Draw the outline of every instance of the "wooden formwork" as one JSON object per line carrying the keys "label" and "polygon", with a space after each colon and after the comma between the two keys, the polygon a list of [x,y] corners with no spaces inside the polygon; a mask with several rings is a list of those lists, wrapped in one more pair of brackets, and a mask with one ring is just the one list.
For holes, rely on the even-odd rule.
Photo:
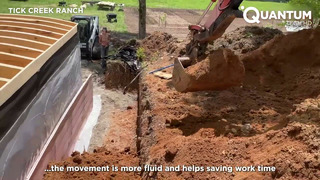
{"label": "wooden formwork", "polygon": [[0,14],[0,106],[7,100],[25,83],[41,68],[50,57],[66,43],[69,39],[75,35],[77,31],[77,27],[76,23],[63,20],[45,17],[24,15]]}

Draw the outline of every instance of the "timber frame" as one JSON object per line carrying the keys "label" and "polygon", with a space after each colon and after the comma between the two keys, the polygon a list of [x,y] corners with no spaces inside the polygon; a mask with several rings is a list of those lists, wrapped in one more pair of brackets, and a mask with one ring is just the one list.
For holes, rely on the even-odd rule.
{"label": "timber frame", "polygon": [[58,51],[63,45],[77,33],[77,24],[72,22],[53,18],[27,15],[0,14],[0,106],[4,103],[38,71],[54,53]]}

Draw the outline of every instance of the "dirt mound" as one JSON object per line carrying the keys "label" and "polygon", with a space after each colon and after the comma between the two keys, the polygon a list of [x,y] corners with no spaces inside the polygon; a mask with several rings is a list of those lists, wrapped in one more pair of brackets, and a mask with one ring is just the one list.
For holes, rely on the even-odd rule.
{"label": "dirt mound", "polygon": [[[258,49],[241,56],[246,72],[243,87],[237,87],[222,91],[193,92],[179,93],[174,88],[172,82],[152,76],[145,76],[142,80],[141,109],[145,109],[140,116],[141,155],[142,163],[148,163],[174,166],[178,165],[199,166],[248,166],[252,165],[275,166],[275,172],[200,172],[158,172],[157,177],[161,179],[270,179],[278,178],[287,179],[319,179],[320,175],[319,153],[320,145],[319,140],[320,122],[319,105],[320,83],[320,46],[319,42],[320,28],[313,30],[305,30],[284,36],[280,36],[268,42]],[[154,63],[148,68],[155,69],[171,62],[169,57]]]}
{"label": "dirt mound", "polygon": [[212,49],[227,48],[232,50],[236,53],[234,54],[240,55],[257,49],[262,45],[273,38],[277,35],[281,35],[282,33],[280,30],[255,26],[247,26],[243,27],[240,27],[235,30],[223,35],[222,37],[216,40],[215,41],[213,47],[210,48]]}
{"label": "dirt mound", "polygon": [[203,90],[221,90],[226,89],[230,87],[237,86],[241,86],[244,76],[245,72],[244,67],[238,56],[234,55],[232,51],[228,49],[220,49],[213,52],[205,59],[198,63],[188,67],[189,68],[184,69],[176,62],[173,73],[173,82],[177,90],[181,92],[189,92]]}
{"label": "dirt mound", "polygon": [[49,166],[53,165],[65,167],[71,166],[76,167],[74,166],[81,167],[104,167],[109,166],[109,172],[100,172],[96,171],[86,172],[81,171],[77,172],[48,172],[45,174],[44,179],[55,179],[53,180],[60,179],[141,179],[139,173],[140,172],[112,172],[111,169],[112,165],[120,167],[125,166],[139,166],[139,160],[135,154],[131,154],[130,151],[128,152],[123,151],[122,153],[113,153],[103,148],[99,149],[95,150],[93,154],[85,153],[81,154],[78,152],[74,152],[71,157],[61,162],[53,162],[49,164]]}
{"label": "dirt mound", "polygon": [[[201,179],[320,179],[320,173],[320,105],[320,46],[319,42],[320,28],[313,30],[306,30],[285,36],[279,36],[257,49],[241,56],[246,72],[243,86],[231,88],[223,91],[209,91],[180,93],[175,90],[171,81],[146,74],[141,78],[137,128],[137,150],[139,158],[126,147],[121,153],[114,153],[104,149],[97,150],[92,155],[75,153],[64,162],[51,163],[62,166],[91,166],[95,165],[100,166],[112,165],[123,166],[153,165],[174,166],[191,166],[206,167],[205,171],[195,172],[188,171],[166,172],[142,172],[142,177],[140,173],[96,172],[47,172],[44,179],[141,179]],[[172,63],[172,58],[165,56],[162,59],[149,64],[148,69],[156,69]],[[255,172],[235,172],[235,166],[252,166],[256,167]],[[233,172],[227,168],[222,172],[209,172],[207,167],[233,167]],[[262,165],[277,168],[272,172],[258,172],[257,167]],[[112,80],[116,80],[121,78],[115,69]],[[130,111],[129,113],[114,117],[123,119],[130,116]],[[191,66],[188,71],[201,76],[201,71],[195,73]],[[117,141],[110,137],[107,141]],[[229,50],[220,50],[216,52],[224,52]],[[164,70],[170,74],[171,69]],[[114,148],[118,147],[116,142]],[[209,66],[205,65],[204,70]]]}
{"label": "dirt mound", "polygon": [[145,52],[148,57],[153,57],[158,55],[161,53],[165,52],[172,53],[176,51],[178,47],[177,43],[178,43],[177,39],[175,38],[171,35],[167,33],[157,31],[147,37],[143,40],[141,42],[141,47],[144,48]]}
{"label": "dirt mound", "polygon": [[320,76],[319,67],[320,69],[320,46],[319,42],[320,32],[320,27],[315,30],[305,30],[284,36],[284,35],[276,37],[257,50],[247,54],[242,58],[246,71],[246,75],[244,85],[252,86],[269,91],[271,90],[278,94],[289,97],[287,98],[302,100],[310,96],[315,97],[319,94],[320,88],[319,80]]}
{"label": "dirt mound", "polygon": [[[136,72],[129,67],[125,62],[118,60],[109,60],[111,61],[107,61],[107,67],[105,73],[105,85],[106,89],[122,89],[128,85],[135,77],[137,72]],[[138,86],[138,81],[136,81],[128,87],[128,91],[137,90]]]}

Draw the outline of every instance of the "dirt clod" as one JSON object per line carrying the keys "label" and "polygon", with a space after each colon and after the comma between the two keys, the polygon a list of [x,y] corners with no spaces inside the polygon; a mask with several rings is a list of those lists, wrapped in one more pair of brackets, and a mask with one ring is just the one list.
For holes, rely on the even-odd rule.
{"label": "dirt clod", "polygon": [[81,159],[80,155],[78,155],[74,157],[73,160],[74,163],[81,164],[82,163],[82,159]]}

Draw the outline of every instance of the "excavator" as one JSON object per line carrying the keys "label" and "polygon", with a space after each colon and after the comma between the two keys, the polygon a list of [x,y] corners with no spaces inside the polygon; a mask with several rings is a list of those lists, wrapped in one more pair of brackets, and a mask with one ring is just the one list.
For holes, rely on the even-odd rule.
{"label": "excavator", "polygon": [[[193,68],[193,72],[199,73],[201,74],[196,76],[187,72],[190,66],[196,65],[200,63],[198,58],[204,55],[207,49],[207,45],[223,35],[225,31],[233,21],[236,18],[243,18],[243,13],[238,9],[243,0],[212,0],[195,25],[189,25],[190,32],[188,36],[189,38],[189,42],[186,46],[186,54],[182,57],[176,58],[174,62],[173,77],[172,81],[176,90],[180,92],[185,92],[209,90],[218,90],[233,86],[240,85],[241,78],[235,77],[231,78],[228,76],[228,72],[221,72],[225,74],[222,77],[220,72],[224,70],[218,67],[223,67],[223,64],[216,62],[209,62],[209,66],[216,66],[205,69],[201,66]],[[220,59],[226,59],[226,63],[237,60],[239,67],[232,70],[240,71],[240,75],[244,76],[244,70],[237,58],[228,51],[225,50],[216,52],[215,56]],[[209,12],[209,16],[203,24],[203,20]],[[210,10],[214,3],[217,3],[211,12]],[[221,81],[227,82],[222,87]],[[230,81],[226,81],[227,77]],[[204,71],[206,72],[199,72]]]}

